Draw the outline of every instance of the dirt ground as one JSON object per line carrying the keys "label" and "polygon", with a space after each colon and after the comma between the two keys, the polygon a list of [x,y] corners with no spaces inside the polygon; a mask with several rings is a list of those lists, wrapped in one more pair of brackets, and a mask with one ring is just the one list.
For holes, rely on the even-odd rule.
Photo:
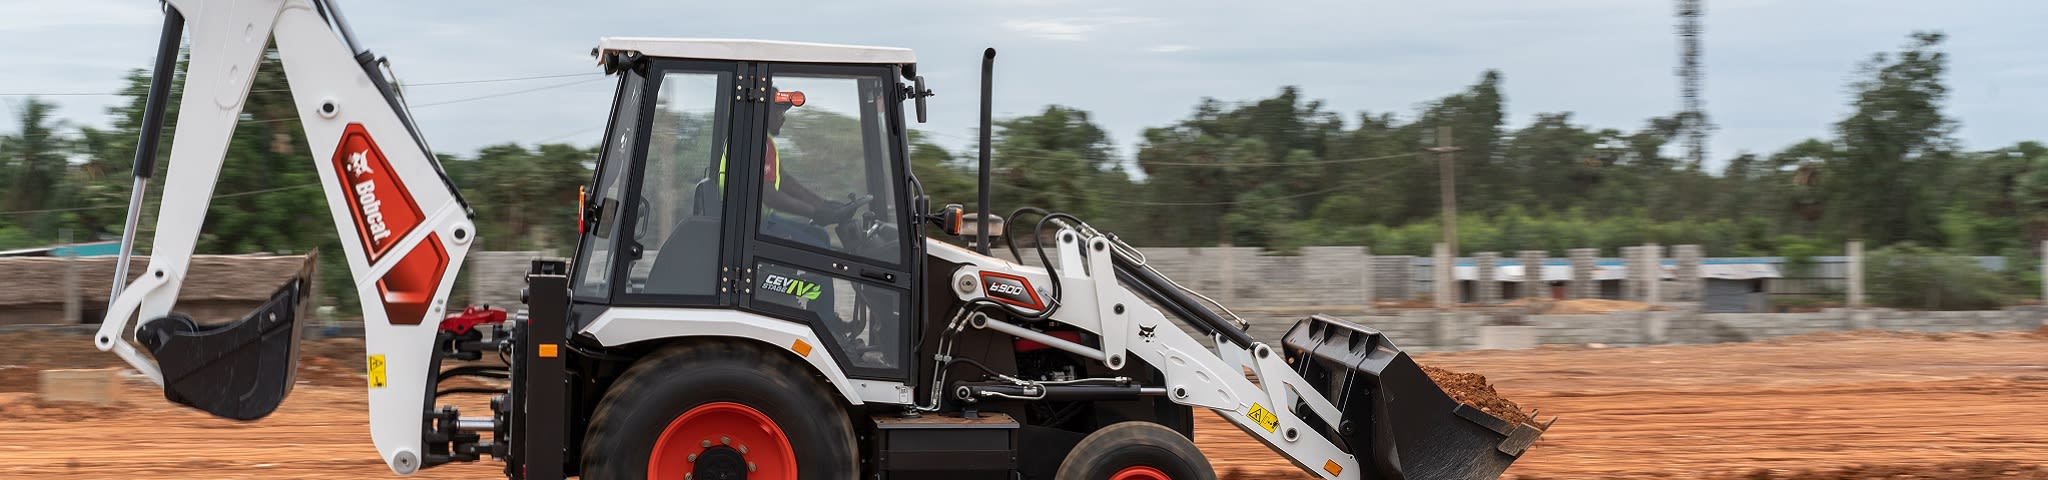
{"label": "dirt ground", "polygon": [[[1676,478],[1783,480],[1871,479],[2048,479],[2040,464],[2048,453],[2048,334],[1926,334],[1846,332],[1741,344],[1613,349],[1561,348],[1420,355],[1425,364],[1484,375],[1509,400],[1563,418],[1506,476],[1519,479]],[[225,421],[168,405],[153,390],[132,386],[122,404],[110,408],[44,404],[33,400],[33,370],[48,361],[95,361],[53,353],[24,352],[22,346],[53,342],[12,342],[0,352],[0,478],[389,478],[368,440],[361,391],[340,361],[312,361],[301,374],[303,382],[275,415],[257,424]],[[1303,474],[1214,415],[1200,413],[1197,440],[1224,478],[1307,478]],[[486,462],[429,469],[414,479],[498,478],[501,466]]]}

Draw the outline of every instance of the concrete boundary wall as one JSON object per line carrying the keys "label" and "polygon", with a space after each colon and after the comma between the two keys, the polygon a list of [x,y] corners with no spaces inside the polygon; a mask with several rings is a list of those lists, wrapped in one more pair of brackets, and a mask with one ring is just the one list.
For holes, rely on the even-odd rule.
{"label": "concrete boundary wall", "polygon": [[[1599,315],[1523,315],[1506,312],[1439,312],[1420,310],[1378,315],[1355,312],[1325,312],[1382,331],[1399,346],[1409,351],[1456,351],[1482,348],[1482,328],[1509,322],[1518,326],[1511,335],[1533,336],[1528,345],[1574,345],[1597,344],[1620,347],[1674,344],[1704,344],[1753,341],[1779,337],[1825,332],[1871,329],[1936,333],[1970,331],[2027,331],[2041,328],[2048,319],[2048,307],[2029,306],[1993,311],[1960,311],[1934,312],[1881,309],[1834,309],[1817,313],[1746,313],[1706,314],[1689,311],[1628,312]],[[1240,312],[1252,323],[1250,333],[1261,341],[1277,345],[1289,328],[1310,312]]]}

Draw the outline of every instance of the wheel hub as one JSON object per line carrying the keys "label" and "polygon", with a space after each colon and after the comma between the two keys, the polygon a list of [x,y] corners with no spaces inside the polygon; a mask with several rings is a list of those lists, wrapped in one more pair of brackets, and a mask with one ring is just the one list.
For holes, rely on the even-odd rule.
{"label": "wheel hub", "polygon": [[745,480],[748,476],[749,469],[747,460],[744,455],[732,448],[721,445],[709,449],[698,455],[698,459],[693,464],[691,480]]}
{"label": "wheel hub", "polygon": [[796,464],[790,441],[777,424],[763,413],[745,405],[729,402],[714,402],[695,407],[672,420],[664,430],[651,451],[648,466],[648,478],[666,480],[795,480]]}

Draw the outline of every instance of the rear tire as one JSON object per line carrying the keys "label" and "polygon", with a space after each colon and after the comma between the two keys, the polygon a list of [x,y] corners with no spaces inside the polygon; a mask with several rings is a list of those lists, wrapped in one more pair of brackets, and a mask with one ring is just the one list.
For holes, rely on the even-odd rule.
{"label": "rear tire", "polygon": [[1126,421],[1100,429],[1083,439],[1062,463],[1056,476],[1056,480],[1217,480],[1213,468],[1193,442],[1173,430],[1151,422]]}
{"label": "rear tire", "polygon": [[749,479],[796,480],[843,478],[858,471],[853,433],[845,410],[822,382],[814,380],[809,366],[794,361],[788,354],[743,341],[725,340],[688,343],[664,348],[640,360],[615,382],[595,410],[583,449],[581,478],[594,480],[683,478],[683,473],[698,472],[695,478],[717,478],[715,470],[752,469],[743,475]]}

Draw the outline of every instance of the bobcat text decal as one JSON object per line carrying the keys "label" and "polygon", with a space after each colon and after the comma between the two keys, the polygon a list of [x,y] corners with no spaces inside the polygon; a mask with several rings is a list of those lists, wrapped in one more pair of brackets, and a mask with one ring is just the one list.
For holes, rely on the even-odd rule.
{"label": "bobcat text decal", "polygon": [[333,158],[333,165],[345,191],[352,197],[348,204],[369,262],[374,263],[394,244],[421,223],[423,215],[395,173],[391,171],[389,162],[361,124],[351,123],[345,128]]}

